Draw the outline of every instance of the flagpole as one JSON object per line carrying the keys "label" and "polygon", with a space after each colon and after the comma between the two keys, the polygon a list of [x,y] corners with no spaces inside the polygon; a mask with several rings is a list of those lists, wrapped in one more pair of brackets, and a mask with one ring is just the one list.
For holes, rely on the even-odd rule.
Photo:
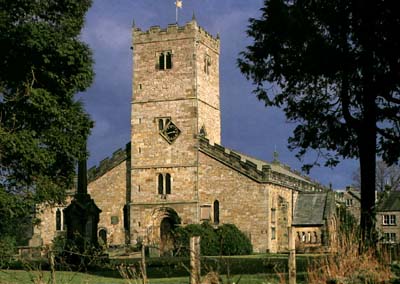
{"label": "flagpole", "polygon": [[177,0],[175,1],[176,11],[176,24],[178,24],[178,9],[182,8],[182,0]]}

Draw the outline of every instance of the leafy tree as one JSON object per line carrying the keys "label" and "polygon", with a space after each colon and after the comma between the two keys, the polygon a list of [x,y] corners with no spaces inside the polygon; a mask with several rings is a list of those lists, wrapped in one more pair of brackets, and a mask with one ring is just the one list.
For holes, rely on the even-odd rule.
{"label": "leafy tree", "polygon": [[[325,159],[325,166],[335,166],[341,158],[359,158],[361,173],[361,225],[363,240],[372,240],[374,227],[375,176],[376,156],[380,156],[389,165],[397,162],[400,154],[400,127],[399,118],[400,96],[399,92],[400,82],[400,15],[397,11],[396,1],[373,0],[369,1],[353,0],[312,1],[296,0],[266,0],[262,9],[261,19],[251,19],[247,34],[255,40],[241,55],[238,62],[241,70],[256,85],[254,93],[269,106],[282,107],[289,121],[297,123],[293,136],[289,138],[289,148],[298,150],[297,156],[301,159],[308,149],[314,150]],[[304,169],[309,169],[311,165],[306,165]]]}
{"label": "leafy tree", "polygon": [[84,17],[91,4],[91,0],[65,0],[61,1],[45,0],[0,0],[0,176],[0,237],[14,234],[20,219],[30,214],[35,203],[50,202],[63,202],[66,190],[71,188],[77,160],[86,156],[86,151],[83,147],[93,124],[81,104],[74,99],[74,94],[81,92],[90,86],[93,80],[92,57],[90,49],[80,40],[79,35],[84,23]]}

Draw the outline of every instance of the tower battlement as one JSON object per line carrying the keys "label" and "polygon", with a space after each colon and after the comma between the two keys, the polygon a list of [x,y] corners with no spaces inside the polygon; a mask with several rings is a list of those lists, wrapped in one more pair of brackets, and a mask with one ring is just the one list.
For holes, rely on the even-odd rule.
{"label": "tower battlement", "polygon": [[153,26],[148,29],[143,31],[139,27],[134,26],[132,31],[134,44],[170,40],[175,40],[181,38],[188,38],[192,37],[204,42],[207,42],[210,47],[215,50],[219,52],[220,44],[219,34],[215,37],[209,33],[204,29],[197,24],[196,20],[193,20],[180,27],[178,24],[169,24],[166,28],[162,28],[159,26]]}

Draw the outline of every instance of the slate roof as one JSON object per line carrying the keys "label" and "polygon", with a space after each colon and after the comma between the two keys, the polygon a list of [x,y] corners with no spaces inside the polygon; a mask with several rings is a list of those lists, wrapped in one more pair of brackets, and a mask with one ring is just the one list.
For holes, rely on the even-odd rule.
{"label": "slate roof", "polygon": [[400,211],[400,191],[391,191],[386,194],[386,195],[382,200],[378,207],[377,211],[385,212],[386,211]]}
{"label": "slate roof", "polygon": [[329,217],[329,215],[334,213],[335,208],[334,195],[330,192],[324,192],[308,193],[304,192],[299,194],[297,200],[295,208],[293,224],[295,226],[307,226],[314,225],[319,226],[325,224],[325,220]]}
{"label": "slate roof", "polygon": [[245,160],[249,160],[256,164],[260,169],[261,169],[263,165],[269,165],[273,171],[275,171],[283,174],[287,176],[293,177],[308,183],[312,183],[312,182],[308,177],[302,176],[300,172],[295,172],[292,170],[287,166],[283,165],[279,162],[274,162],[270,163],[259,159],[254,158],[236,151],[232,150],[229,151],[234,152],[242,156]]}
{"label": "slate roof", "polygon": [[274,162],[270,163],[254,158],[231,149],[229,149],[217,144],[210,144],[208,138],[199,137],[199,150],[211,157],[232,168],[254,180],[261,183],[273,183],[278,184],[301,191],[322,191],[327,190],[322,185],[312,180],[308,177],[304,176],[299,172],[292,170],[288,167],[278,162]]}

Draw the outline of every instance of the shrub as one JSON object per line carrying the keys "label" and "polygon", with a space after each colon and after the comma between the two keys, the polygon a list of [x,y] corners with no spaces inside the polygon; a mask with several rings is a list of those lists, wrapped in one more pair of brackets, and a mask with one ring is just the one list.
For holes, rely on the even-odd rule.
{"label": "shrub", "polygon": [[252,246],[250,241],[234,224],[225,224],[216,229],[215,229],[207,222],[200,224],[191,224],[184,227],[180,227],[175,230],[175,236],[176,254],[182,256],[189,256],[189,239],[193,236],[201,236],[201,254],[210,256],[214,255],[243,255],[252,253]]}
{"label": "shrub", "polygon": [[219,255],[220,253],[218,236],[213,227],[209,223],[205,222],[201,224],[191,224],[184,227],[180,227],[175,230],[175,236],[176,254],[180,256],[189,256],[189,247],[190,237],[195,236],[200,236],[201,238],[200,244],[201,250],[201,255]]}
{"label": "shrub", "polygon": [[217,229],[217,233],[221,248],[222,254],[225,255],[244,255],[252,253],[252,245],[248,237],[233,224],[224,224]]}
{"label": "shrub", "polygon": [[15,238],[7,236],[0,238],[0,268],[2,268],[10,264],[12,261],[15,254],[16,247],[16,243]]}

